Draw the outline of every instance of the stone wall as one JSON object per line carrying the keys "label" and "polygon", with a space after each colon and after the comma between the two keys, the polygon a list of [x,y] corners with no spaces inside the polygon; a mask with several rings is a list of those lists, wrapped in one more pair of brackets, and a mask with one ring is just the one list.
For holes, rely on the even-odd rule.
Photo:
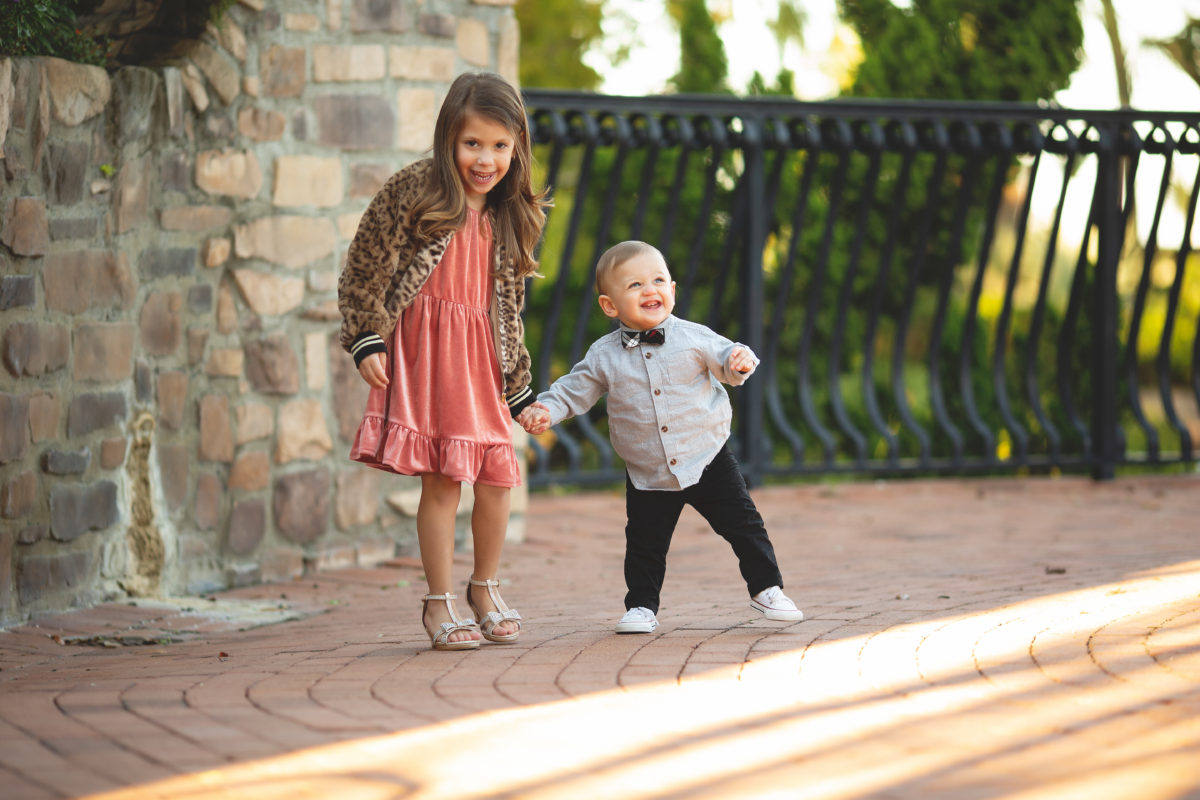
{"label": "stone wall", "polygon": [[[242,0],[199,40],[180,44],[162,66],[104,70],[51,59],[0,59],[0,538],[0,621],[126,595],[193,594],[264,580],[288,579],[312,570],[380,561],[412,546],[419,482],[352,465],[345,456],[367,394],[352,362],[337,346],[336,278],[359,216],[384,178],[429,148],[436,111],[453,76],[469,69],[493,69],[516,81],[518,33],[511,0]],[[513,496],[517,532],[523,496]]]}

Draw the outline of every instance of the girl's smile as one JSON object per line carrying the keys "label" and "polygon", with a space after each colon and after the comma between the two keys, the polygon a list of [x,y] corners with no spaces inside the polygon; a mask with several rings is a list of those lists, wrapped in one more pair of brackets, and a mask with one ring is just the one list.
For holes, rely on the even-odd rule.
{"label": "girl's smile", "polygon": [[468,113],[455,143],[455,163],[466,194],[468,206],[476,210],[482,210],[486,202],[486,196],[507,174],[511,161],[514,144],[514,137],[503,124],[478,114]]}

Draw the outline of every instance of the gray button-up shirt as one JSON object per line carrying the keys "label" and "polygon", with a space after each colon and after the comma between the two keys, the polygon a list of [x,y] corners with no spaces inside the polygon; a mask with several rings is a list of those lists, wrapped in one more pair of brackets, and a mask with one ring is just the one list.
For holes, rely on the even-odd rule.
{"label": "gray button-up shirt", "polygon": [[582,361],[537,398],[550,412],[552,425],[588,411],[606,392],[610,439],[617,454],[623,459],[633,486],[646,490],[680,490],[698,482],[703,472],[729,437],[732,410],[722,382],[739,386],[751,373],[740,374],[727,368],[731,350],[740,346],[700,324],[670,316],[664,321],[665,344],[659,345],[644,344],[626,349],[619,330],[599,338],[590,348]]}

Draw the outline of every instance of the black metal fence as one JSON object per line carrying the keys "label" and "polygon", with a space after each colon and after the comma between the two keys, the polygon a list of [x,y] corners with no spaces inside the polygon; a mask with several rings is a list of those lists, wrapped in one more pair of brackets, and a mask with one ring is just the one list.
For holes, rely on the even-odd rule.
{"label": "black metal fence", "polygon": [[[752,484],[773,476],[848,473],[859,475],[1081,471],[1106,479],[1121,465],[1174,465],[1194,462],[1193,438],[1200,434],[1200,258],[1192,254],[1200,176],[1200,113],[1089,112],[1015,104],[849,101],[818,103],[701,97],[625,98],[527,90],[536,159],[556,197],[541,249],[543,278],[531,282],[526,322],[538,389],[568,370],[611,324],[596,307],[591,277],[600,252],[622,239],[646,239],[664,252],[678,283],[676,315],[705,323],[758,352],[763,363],[748,384],[730,391],[736,410],[733,445]],[[596,484],[623,480],[623,467],[608,445],[603,402],[590,414],[559,426],[532,444],[531,486]]]}

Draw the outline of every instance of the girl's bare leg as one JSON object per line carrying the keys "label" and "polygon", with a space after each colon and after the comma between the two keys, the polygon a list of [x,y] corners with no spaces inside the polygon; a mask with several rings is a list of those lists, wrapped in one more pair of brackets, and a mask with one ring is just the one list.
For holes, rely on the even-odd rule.
{"label": "girl's bare leg", "polygon": [[[496,579],[503,545],[510,515],[510,488],[477,484],[474,488],[475,498],[472,516],[472,528],[474,551],[474,571],[472,577],[477,580]],[[476,587],[470,597],[483,613],[498,610],[484,587]],[[501,636],[513,633],[520,629],[515,621],[506,621],[496,626],[494,633]]]}
{"label": "girl's bare leg", "polygon": [[[428,586],[428,593],[436,595],[454,593],[452,572],[454,548],[455,519],[461,491],[460,484],[440,474],[426,472],[422,476],[422,492],[417,515],[418,539],[422,563]],[[437,630],[441,623],[452,621],[443,602],[430,602],[425,622],[427,630]],[[479,632],[458,631],[450,634],[449,641],[463,641],[482,638]]]}

